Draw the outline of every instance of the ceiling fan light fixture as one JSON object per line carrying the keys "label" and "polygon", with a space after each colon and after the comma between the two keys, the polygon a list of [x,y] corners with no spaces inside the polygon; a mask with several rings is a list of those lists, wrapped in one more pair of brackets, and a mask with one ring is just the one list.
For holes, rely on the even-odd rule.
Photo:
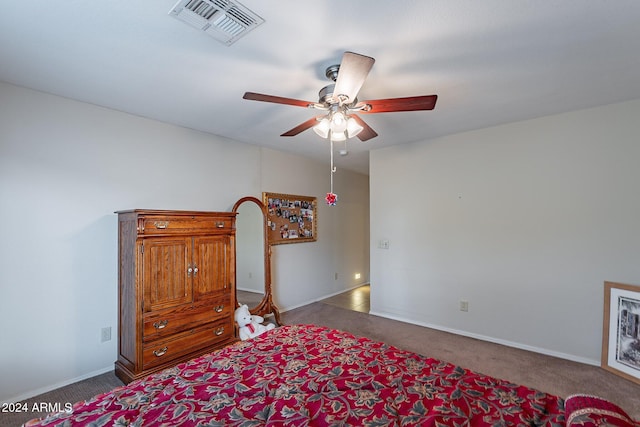
{"label": "ceiling fan light fixture", "polygon": [[347,128],[347,121],[345,115],[341,112],[340,111],[332,113],[331,120],[331,128],[332,132],[344,132]]}
{"label": "ceiling fan light fixture", "polygon": [[346,132],[345,131],[337,132],[331,131],[330,133],[330,137],[331,141],[345,141],[347,138]]}
{"label": "ceiling fan light fixture", "polygon": [[337,112],[333,112],[322,118],[313,128],[315,133],[322,138],[327,139],[329,138],[334,141],[345,141],[346,139],[355,137],[364,129],[354,118],[342,112],[338,111]]}
{"label": "ceiling fan light fixture", "polygon": [[329,131],[331,130],[330,125],[329,118],[325,117],[320,120],[318,124],[313,127],[314,132],[321,137],[325,139],[329,137]]}

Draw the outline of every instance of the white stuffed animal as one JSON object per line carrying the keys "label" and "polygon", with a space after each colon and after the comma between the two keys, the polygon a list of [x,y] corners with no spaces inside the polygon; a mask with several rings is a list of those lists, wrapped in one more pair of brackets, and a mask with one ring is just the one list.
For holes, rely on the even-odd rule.
{"label": "white stuffed animal", "polygon": [[245,304],[238,307],[235,311],[235,321],[237,322],[239,329],[239,335],[241,340],[247,340],[256,337],[264,332],[275,328],[275,325],[270,323],[265,326],[261,323],[264,322],[264,318],[256,315],[251,315],[247,305]]}

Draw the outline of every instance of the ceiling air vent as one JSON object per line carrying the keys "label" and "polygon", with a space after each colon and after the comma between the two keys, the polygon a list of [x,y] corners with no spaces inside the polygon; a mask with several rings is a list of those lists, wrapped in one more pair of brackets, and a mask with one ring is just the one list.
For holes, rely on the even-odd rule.
{"label": "ceiling air vent", "polygon": [[179,0],[168,13],[190,25],[203,31],[217,40],[228,46],[264,22],[262,18],[239,3],[225,0]]}

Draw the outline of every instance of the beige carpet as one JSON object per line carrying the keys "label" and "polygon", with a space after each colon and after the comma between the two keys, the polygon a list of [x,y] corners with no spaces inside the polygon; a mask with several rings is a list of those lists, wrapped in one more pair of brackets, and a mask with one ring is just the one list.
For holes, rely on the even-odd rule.
{"label": "beige carpet", "polygon": [[[636,419],[640,419],[640,386],[597,367],[568,361],[421,327],[345,309],[332,305],[319,302],[287,312],[282,313],[282,321],[288,324],[301,323],[321,325],[348,331],[354,334],[385,342],[427,356],[447,361],[483,373],[564,397],[576,393],[584,393],[598,395],[616,403]],[[29,407],[36,402],[74,402],[88,398],[122,384],[113,373],[108,373],[26,400]],[[29,419],[40,416],[36,413],[18,414],[0,413],[0,426],[19,426]]]}

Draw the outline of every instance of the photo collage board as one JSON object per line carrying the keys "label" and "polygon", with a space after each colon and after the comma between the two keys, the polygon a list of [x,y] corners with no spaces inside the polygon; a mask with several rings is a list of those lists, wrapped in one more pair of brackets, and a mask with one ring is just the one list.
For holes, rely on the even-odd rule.
{"label": "photo collage board", "polygon": [[315,197],[293,195],[277,193],[269,193],[265,192],[263,195],[263,202],[267,209],[268,240],[269,244],[278,244],[307,242],[316,240],[317,208],[317,203]]}

